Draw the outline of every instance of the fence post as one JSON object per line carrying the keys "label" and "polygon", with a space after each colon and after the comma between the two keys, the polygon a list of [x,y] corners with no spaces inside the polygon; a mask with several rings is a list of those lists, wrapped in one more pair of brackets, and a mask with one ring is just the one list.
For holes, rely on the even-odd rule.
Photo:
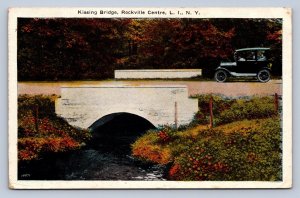
{"label": "fence post", "polygon": [[36,132],[39,132],[38,125],[38,121],[39,107],[37,104],[35,107],[35,124]]}
{"label": "fence post", "polygon": [[213,98],[211,95],[209,103],[210,117],[210,128],[213,128]]}
{"label": "fence post", "polygon": [[275,93],[274,98],[274,107],[276,112],[280,111],[279,110],[279,106],[278,95],[279,94]]}
{"label": "fence post", "polygon": [[178,117],[177,106],[177,102],[175,102],[175,121],[174,119],[175,125],[176,130],[178,127]]}

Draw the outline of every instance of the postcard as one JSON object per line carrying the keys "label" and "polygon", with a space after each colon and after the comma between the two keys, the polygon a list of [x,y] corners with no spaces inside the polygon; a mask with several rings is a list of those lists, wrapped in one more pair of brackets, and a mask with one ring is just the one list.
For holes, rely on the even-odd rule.
{"label": "postcard", "polygon": [[13,189],[190,189],[213,188],[292,188],[292,25],[290,8],[116,8],[74,7],[70,8],[10,8],[8,25],[9,73],[9,187]]}

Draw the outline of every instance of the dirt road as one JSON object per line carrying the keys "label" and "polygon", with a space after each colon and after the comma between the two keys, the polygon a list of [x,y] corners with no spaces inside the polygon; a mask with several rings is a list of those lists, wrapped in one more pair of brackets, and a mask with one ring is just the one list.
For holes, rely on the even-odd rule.
{"label": "dirt road", "polygon": [[60,95],[60,87],[69,86],[123,86],[131,86],[154,85],[186,85],[189,90],[189,95],[204,94],[219,94],[231,97],[245,96],[260,95],[258,96],[272,95],[276,93],[280,95],[282,94],[282,80],[272,80],[266,83],[262,83],[254,81],[250,82],[242,81],[229,82],[223,83],[219,83],[212,81],[199,81],[195,80],[191,81],[176,81],[166,80],[168,81],[160,80],[137,80],[127,81],[110,80],[106,81],[85,81],[63,82],[22,82],[18,83],[18,94],[55,94]]}

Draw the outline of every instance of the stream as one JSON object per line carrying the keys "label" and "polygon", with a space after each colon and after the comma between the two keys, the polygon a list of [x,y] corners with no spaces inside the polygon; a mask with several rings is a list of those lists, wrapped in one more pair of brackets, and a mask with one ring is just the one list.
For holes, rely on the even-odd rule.
{"label": "stream", "polygon": [[66,153],[47,154],[47,158],[26,163],[19,164],[19,179],[22,180],[135,180],[152,181],[165,180],[164,173],[166,168],[165,166],[145,163],[133,158],[126,152],[122,153],[122,154],[114,152],[107,152],[90,148],[87,148]]}
{"label": "stream", "polygon": [[154,126],[146,120],[133,114],[123,113],[117,113],[104,117],[93,124],[91,128],[93,136],[87,144],[79,150],[62,153],[48,153],[43,155],[43,159],[19,163],[19,179],[22,180],[141,180],[146,181],[161,180],[165,180],[166,167],[161,165],[146,163],[136,159],[131,156],[131,149],[130,145],[140,136],[149,129],[154,128]]}
{"label": "stream", "polygon": [[92,138],[79,150],[71,151],[63,153],[45,153],[43,159],[26,162],[19,162],[18,176],[20,180],[142,180],[146,181],[153,180],[165,180],[166,167],[164,166],[146,163],[136,159],[131,156],[131,149],[130,145],[139,137],[149,129],[155,128],[150,122],[143,118],[133,114],[127,113],[115,113],[103,117],[97,121],[90,127]]}

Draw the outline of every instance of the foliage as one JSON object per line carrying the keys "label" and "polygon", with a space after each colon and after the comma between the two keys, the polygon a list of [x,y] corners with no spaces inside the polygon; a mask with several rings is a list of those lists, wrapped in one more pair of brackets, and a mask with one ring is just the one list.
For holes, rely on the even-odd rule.
{"label": "foliage", "polygon": [[[133,154],[137,157],[161,164],[173,163],[168,173],[170,180],[189,180],[240,181],[278,181],[282,179],[281,160],[281,137],[279,119],[275,118],[269,118],[265,119],[259,119],[240,121],[218,127],[214,129],[203,128],[198,129],[196,135],[193,129],[173,134],[172,139],[167,145],[160,142],[157,133],[154,131],[149,132],[138,140],[133,145]],[[167,160],[161,161],[153,158],[153,150],[156,150],[155,156],[160,156],[164,151],[169,153]],[[139,153],[134,151],[144,149]]]}
{"label": "foliage", "polygon": [[233,51],[238,48],[266,46],[274,49],[274,56],[279,58],[275,61],[280,65],[273,65],[274,70],[281,76],[282,24],[282,19],[106,19],[102,19],[48,18],[18,18],[18,80],[80,80],[113,78],[114,69],[163,69],[186,68],[203,68],[203,75],[210,75],[218,65],[221,60],[232,59]]}
{"label": "foliage", "polygon": [[212,180],[216,181],[220,180],[241,181],[278,181],[282,179],[282,141],[280,121],[275,111],[272,97],[260,97],[233,99],[225,98],[218,96],[213,96],[214,105],[213,109],[216,122],[216,127],[211,129],[207,124],[207,120],[204,115],[209,114],[208,103],[211,96],[205,95],[196,96],[199,100],[199,111],[196,115],[194,121],[185,126],[181,126],[178,130],[165,126],[158,129],[149,131],[135,142],[132,146],[132,155],[143,160],[164,164],[171,164],[168,174],[170,180]]}
{"label": "foliage", "polygon": [[19,138],[18,143],[18,156],[19,160],[27,160],[38,159],[41,155],[42,153],[55,152],[62,152],[70,150],[78,149],[81,146],[79,142],[77,142],[72,138],[68,136],[58,137],[60,136],[46,137],[29,137]]}
{"label": "foliage", "polygon": [[166,164],[170,162],[171,156],[170,149],[164,147],[159,145],[151,144],[154,142],[161,142],[160,139],[159,135],[155,132],[151,130],[146,134],[146,135],[140,138],[133,144],[132,145],[132,155],[139,158],[143,160],[157,163],[162,164]]}
{"label": "foliage", "polygon": [[269,97],[255,97],[250,100],[244,100],[240,99],[231,105],[230,109],[226,109],[226,110],[221,112],[219,116],[219,121],[218,119],[217,124],[229,123],[235,120],[252,119],[270,117],[276,115],[273,98]]}
{"label": "foliage", "polygon": [[[281,180],[281,139],[279,121],[278,119],[267,119],[263,120],[254,120],[246,125],[242,122],[234,123],[237,125],[243,125],[244,129],[251,128],[245,133],[243,129],[225,134],[222,130],[218,129],[202,131],[199,134],[196,141],[185,150],[183,150],[181,155],[175,157],[173,166],[170,171],[170,178],[177,180],[227,180],[240,181],[244,180],[251,181],[276,181]],[[259,130],[251,130],[252,125],[260,124]],[[173,171],[175,167],[177,171]]]}
{"label": "foliage", "polygon": [[34,96],[22,95],[18,97],[18,160],[29,160],[41,158],[45,153],[52,152],[63,152],[80,148],[84,142],[88,140],[90,136],[89,132],[86,130],[77,129],[71,126],[65,121],[55,115],[54,104],[55,96]]}
{"label": "foliage", "polygon": [[214,96],[204,95],[197,95],[193,98],[198,98],[199,111],[196,113],[195,118],[192,124],[209,124],[209,105],[210,97],[213,97],[213,107],[214,125],[216,126],[222,124],[228,123],[239,120],[250,119],[263,118],[275,116],[277,114],[275,110],[274,103],[274,97],[256,97],[236,99],[232,99],[219,96],[215,95]]}

